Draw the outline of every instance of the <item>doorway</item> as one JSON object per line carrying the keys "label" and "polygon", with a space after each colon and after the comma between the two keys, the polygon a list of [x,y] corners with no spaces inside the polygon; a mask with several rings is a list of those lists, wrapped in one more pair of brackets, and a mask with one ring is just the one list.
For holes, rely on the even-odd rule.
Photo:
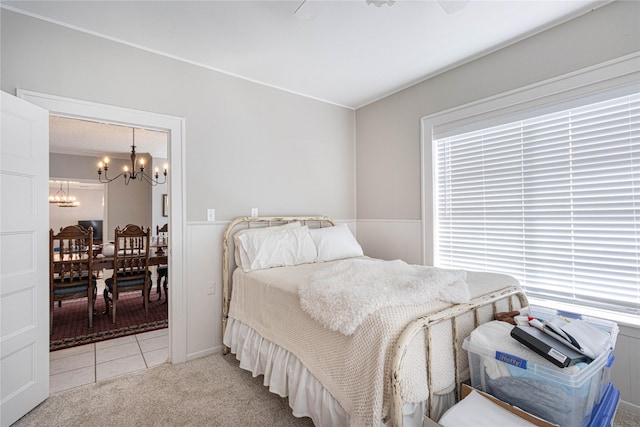
{"label": "doorway", "polygon": [[186,316],[183,279],[184,271],[184,195],[184,122],[183,118],[72,99],[18,89],[17,93],[18,97],[48,110],[50,114],[66,117],[166,131],[169,136],[168,157],[171,167],[171,172],[168,176],[169,210],[168,224],[171,231],[172,242],[169,254],[169,282],[171,286],[171,297],[168,304],[169,330],[169,363],[180,363],[186,361]]}
{"label": "doorway", "polygon": [[[138,225],[150,231],[152,245],[157,239],[157,230],[167,224],[168,216],[164,209],[163,196],[168,193],[165,174],[159,173],[157,180],[153,175],[154,168],[168,167],[168,132],[52,115],[49,119],[49,173],[50,177],[49,216],[50,228],[56,233],[63,227],[79,225],[93,228],[94,254],[100,257],[104,248],[110,249],[115,227],[122,229],[128,224]],[[139,295],[128,293],[122,295],[117,321],[114,325],[105,315],[107,311],[103,297],[106,282],[112,275],[111,269],[98,270],[95,275],[97,290],[92,327],[87,326],[86,299],[67,301],[54,305],[50,350],[55,351],[80,346],[92,349],[90,344],[166,328],[168,317],[167,297],[163,287],[156,285],[160,280],[159,266],[152,265],[151,290],[156,289],[149,299],[149,313],[143,317],[139,311]],[[128,180],[120,173],[123,165],[129,165],[134,161],[138,178]],[[168,351],[168,333],[163,343],[155,343],[153,357],[156,362],[160,357],[161,347],[157,344],[163,344],[166,359]],[[106,157],[110,158],[110,169],[98,174],[98,164]],[[157,260],[158,246],[150,249],[151,260]],[[52,365],[52,375],[59,375],[53,383],[62,383],[63,373],[56,374]],[[137,147],[135,160],[131,160],[132,146]],[[144,165],[144,179],[137,168],[140,164]],[[99,366],[97,371],[107,370],[109,366]],[[69,352],[55,354],[56,358]],[[126,343],[130,340],[119,340],[118,343]],[[107,343],[102,343],[100,348],[106,348]],[[71,377],[73,372],[64,373]],[[97,351],[97,359],[102,355]]]}

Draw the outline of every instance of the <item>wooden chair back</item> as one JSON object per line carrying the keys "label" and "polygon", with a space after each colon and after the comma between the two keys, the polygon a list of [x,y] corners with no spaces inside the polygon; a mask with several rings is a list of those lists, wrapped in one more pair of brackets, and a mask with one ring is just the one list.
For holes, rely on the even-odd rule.
{"label": "wooden chair back", "polygon": [[114,281],[117,285],[118,278],[126,278],[126,280],[133,280],[137,278],[148,280],[150,236],[149,228],[145,230],[138,226],[133,224],[129,224],[122,229],[116,228],[115,232],[114,251]]}
{"label": "wooden chair back", "polygon": [[155,234],[159,235],[161,233],[167,233],[168,231],[168,223],[165,223],[162,227],[158,226],[156,226],[157,233]]}
{"label": "wooden chair back", "polygon": [[149,265],[150,234],[149,227],[145,230],[136,225],[130,224],[121,229],[116,227],[114,235],[114,250],[113,273],[112,277],[105,280],[105,289],[103,293],[107,314],[111,313],[112,324],[116,324],[117,302],[120,292],[142,291],[143,301],[146,316],[148,316],[148,301],[149,289],[151,285]]}
{"label": "wooden chair back", "polygon": [[95,286],[92,273],[93,257],[93,228],[86,229],[78,225],[71,225],[60,229],[60,233],[55,234],[50,228],[50,273],[49,277],[50,283],[50,333],[53,327],[53,314],[54,302],[87,297],[89,308],[89,326],[92,327],[93,301],[93,290]]}
{"label": "wooden chair back", "polygon": [[167,245],[168,243],[168,224],[165,224],[161,227],[157,225],[156,227],[156,231],[155,244],[160,247],[159,248],[159,252],[163,252],[162,247]]}

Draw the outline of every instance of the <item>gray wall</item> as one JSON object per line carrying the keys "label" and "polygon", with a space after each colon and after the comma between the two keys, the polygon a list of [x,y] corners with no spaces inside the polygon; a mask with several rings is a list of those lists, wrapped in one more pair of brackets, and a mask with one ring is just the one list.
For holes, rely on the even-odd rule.
{"label": "gray wall", "polygon": [[640,50],[640,1],[616,1],[608,5],[528,39],[444,73],[356,111],[357,135],[356,147],[357,157],[357,205],[358,219],[416,220],[421,218],[420,199],[421,178],[420,163],[420,119],[425,116],[574,71]]}
{"label": "gray wall", "polygon": [[[62,227],[77,224],[79,220],[99,220],[103,219],[103,189],[99,188],[95,189],[71,189],[70,192],[72,196],[76,197],[79,202],[79,206],[71,208],[67,207],[60,207],[55,204],[49,203],[49,226],[56,234]],[[53,194],[59,189],[59,185],[51,187],[49,194]],[[94,242],[96,239],[94,232]]]}
{"label": "gray wall", "polygon": [[[428,239],[423,242],[423,235],[430,236],[431,192],[432,183],[428,180],[422,183],[421,156],[421,118],[530,85],[640,51],[640,1],[615,1],[602,7],[536,35],[426,80],[356,111],[356,164],[358,235],[366,254],[380,258],[388,259],[401,258],[408,262],[421,263],[432,259],[432,242]],[[425,212],[428,224],[422,224],[421,190],[423,184],[426,193]],[[425,165],[425,176],[430,177],[430,165]]]}
{"label": "gray wall", "polygon": [[354,137],[355,115],[353,111],[284,92],[82,33],[3,9],[1,15],[1,89],[14,95],[17,88],[106,104],[182,117],[186,118],[186,221],[206,221],[206,208],[215,208],[217,219],[222,220],[249,214],[251,207],[258,207],[261,214],[326,214],[336,218],[355,218]]}
{"label": "gray wall", "polygon": [[[54,95],[184,118],[184,202],[186,206],[184,241],[184,276],[172,284],[182,286],[185,303],[172,313],[187,324],[175,334],[186,335],[187,359],[197,358],[220,350],[222,342],[220,322],[222,302],[221,280],[222,234],[227,221],[238,216],[248,216],[252,207],[258,207],[261,215],[323,214],[351,223],[355,222],[355,112],[181,62],[0,8],[0,81],[2,90],[14,94],[17,88]],[[215,208],[217,222],[206,222],[206,208]],[[95,165],[94,160],[88,167],[93,174]],[[152,196],[155,206],[158,199],[156,194]]]}
{"label": "gray wall", "polygon": [[[401,258],[418,264],[423,257],[421,253],[423,230],[430,226],[421,224],[421,118],[425,116],[500,94],[640,51],[640,1],[615,1],[586,15],[425,81],[356,111],[356,124],[358,238],[367,254],[386,259]],[[612,371],[612,379],[628,409],[640,412],[640,368],[637,357],[640,346],[640,327],[626,325],[621,327],[615,351],[616,359]],[[425,209],[432,210],[432,203],[428,198]],[[430,251],[432,242],[426,241],[425,251]],[[430,180],[425,180],[426,190],[431,188]]]}
{"label": "gray wall", "polygon": [[[106,218],[101,217],[81,219],[104,219],[104,240],[112,240],[114,236],[114,231],[116,227],[122,228],[128,224],[135,224],[145,228],[149,227],[155,234],[155,227],[153,223],[153,210],[161,212],[160,201],[156,208],[152,205],[153,187],[144,182],[132,181],[126,186],[123,177],[105,185]],[[54,153],[49,153],[50,177],[61,178],[78,179],[84,181],[97,181],[97,166],[100,156],[95,157]],[[125,164],[130,165],[129,159],[115,157],[110,154],[110,177],[116,176],[122,169]],[[138,158],[145,157],[147,164],[150,164],[149,156],[138,154]]]}

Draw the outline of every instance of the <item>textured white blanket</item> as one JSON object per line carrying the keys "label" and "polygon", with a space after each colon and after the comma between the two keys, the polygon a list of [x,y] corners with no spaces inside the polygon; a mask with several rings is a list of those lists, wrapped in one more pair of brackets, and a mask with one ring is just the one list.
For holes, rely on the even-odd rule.
{"label": "textured white blanket", "polygon": [[[349,414],[351,426],[366,427],[377,425],[386,416],[391,394],[389,376],[397,339],[410,320],[446,309],[450,304],[437,299],[423,304],[383,308],[368,316],[352,335],[348,336],[328,329],[301,310],[298,286],[315,273],[348,260],[303,264],[293,267],[284,267],[261,270],[246,273],[239,269],[234,272],[229,317],[248,325],[267,340],[294,354],[322,384]],[[451,325],[445,322],[430,328],[431,344],[430,351],[434,363],[432,372],[433,390],[436,395],[447,393],[455,388],[455,372]],[[425,361],[425,339],[414,339],[403,364],[401,385],[404,402],[424,402],[430,397],[425,382],[427,367]],[[517,281],[510,276],[488,273],[467,272],[467,282],[473,298],[516,285]],[[475,328],[474,316],[462,316],[457,324],[459,336],[466,336]],[[506,312],[509,307],[505,300],[500,309]],[[465,366],[466,356],[459,355],[460,362]],[[238,359],[244,359],[245,355],[238,354]],[[263,353],[264,358],[273,356]]]}
{"label": "textured white blanket", "polygon": [[466,281],[466,272],[461,270],[450,270],[426,266],[410,265],[401,260],[389,261],[357,258],[347,260],[316,272],[310,276],[308,280],[300,284],[298,291],[302,309],[314,319],[330,330],[339,332],[347,336],[351,335],[366,318],[370,314],[384,307],[401,306],[427,303],[435,299],[451,303],[469,302],[470,294]]}

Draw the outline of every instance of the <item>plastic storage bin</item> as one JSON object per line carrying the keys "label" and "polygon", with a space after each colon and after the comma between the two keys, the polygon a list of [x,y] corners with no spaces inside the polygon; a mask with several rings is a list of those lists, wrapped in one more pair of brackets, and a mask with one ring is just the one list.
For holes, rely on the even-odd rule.
{"label": "plastic storage bin", "polygon": [[[618,328],[616,323],[600,319],[583,317],[575,314],[534,307],[530,307],[531,315],[537,318],[548,319],[556,315],[563,315],[572,318],[579,318],[610,334],[610,349],[598,357],[577,373],[572,375],[553,368],[551,364],[545,365],[529,362],[523,358],[499,351],[499,344],[493,349],[473,343],[467,337],[463,343],[463,348],[468,351],[472,387],[490,394],[501,400],[548,421],[564,427],[585,427],[589,425],[593,409],[601,400],[607,388],[610,367],[613,362],[612,352],[617,338]],[[503,366],[502,372],[508,371],[509,375],[493,378],[487,373],[487,366],[490,372],[493,363]]]}
{"label": "plastic storage bin", "polygon": [[587,322],[601,330],[610,334],[610,347],[611,351],[607,357],[605,362],[605,366],[602,372],[602,377],[600,381],[601,387],[596,396],[595,401],[596,405],[602,399],[605,388],[610,381],[611,370],[615,357],[612,353],[615,347],[619,330],[616,322],[611,321],[591,316],[583,315],[567,311],[562,311],[536,306],[529,306],[531,316],[547,320],[558,315],[571,319],[579,319]]}

